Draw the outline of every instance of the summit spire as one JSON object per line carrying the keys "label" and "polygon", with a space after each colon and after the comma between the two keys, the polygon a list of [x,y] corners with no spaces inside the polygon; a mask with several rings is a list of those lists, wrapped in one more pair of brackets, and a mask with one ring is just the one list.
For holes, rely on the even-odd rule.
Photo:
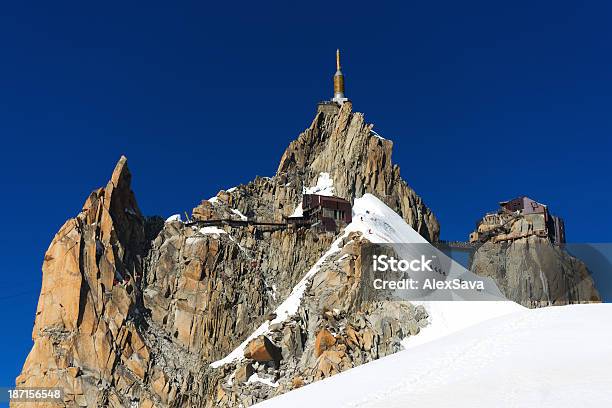
{"label": "summit spire", "polygon": [[341,70],[340,57],[340,51],[341,50],[337,49],[336,54],[336,72],[333,78],[334,86],[334,96],[331,101],[341,104],[348,100],[344,94],[345,89],[344,84],[344,76]]}

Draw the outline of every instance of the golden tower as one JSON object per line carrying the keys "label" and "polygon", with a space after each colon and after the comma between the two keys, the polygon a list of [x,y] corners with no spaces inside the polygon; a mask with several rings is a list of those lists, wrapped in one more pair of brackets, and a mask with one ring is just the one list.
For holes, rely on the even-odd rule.
{"label": "golden tower", "polygon": [[348,100],[345,96],[344,91],[345,91],[344,82],[344,76],[341,70],[340,57],[340,51],[341,50],[337,49],[336,56],[336,66],[337,70],[333,78],[334,86],[334,96],[331,100],[340,104]]}

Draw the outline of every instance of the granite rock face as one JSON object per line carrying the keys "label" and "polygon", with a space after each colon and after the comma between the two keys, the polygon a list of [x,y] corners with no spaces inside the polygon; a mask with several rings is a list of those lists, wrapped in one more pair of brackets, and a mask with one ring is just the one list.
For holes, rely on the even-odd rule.
{"label": "granite rock face", "polygon": [[475,251],[471,258],[470,270],[479,275],[493,278],[502,292],[508,299],[529,307],[537,307],[578,303],[600,302],[601,299],[586,265],[578,259],[572,256],[561,246],[555,245],[546,237],[536,235],[528,217],[517,217],[511,221],[508,233],[499,233],[486,242]]}
{"label": "granite rock face", "polygon": [[367,192],[376,196],[405,219],[414,229],[431,242],[438,241],[440,228],[437,219],[431,211],[401,177],[399,167],[391,162],[393,143],[372,131],[373,125],[366,123],[363,114],[352,112],[352,104],[348,101],[335,113],[319,111],[310,126],[291,143],[282,156],[276,175],[271,178],[257,178],[252,182],[228,191],[221,191],[213,204],[208,199],[194,209],[194,217],[201,219],[233,215],[224,207],[216,204],[222,203],[239,210],[243,215],[254,218],[280,220],[290,215],[299,203],[304,188],[316,185],[321,173],[328,173],[333,181],[334,194],[351,202]]}
{"label": "granite rock face", "polygon": [[290,144],[280,162],[277,175],[287,175],[288,181],[293,182],[299,187],[300,182],[312,184],[321,172],[329,172],[332,177],[337,195],[351,201],[368,192],[376,196],[405,219],[415,230],[430,241],[437,241],[439,237],[439,225],[434,215],[400,176],[399,167],[391,163],[392,142],[377,135],[361,113],[353,113],[351,103],[344,103],[340,109],[338,115],[318,114],[309,128]]}
{"label": "granite rock face", "polygon": [[[361,277],[362,246],[370,242],[358,232],[353,232],[337,243],[337,252],[327,257],[305,292],[304,299],[296,314],[289,319],[270,328],[266,340],[277,345],[282,351],[282,358],[279,363],[255,358],[249,347],[245,350],[244,359],[225,365],[225,377],[220,379],[215,404],[220,407],[248,406],[363,364],[394,353],[402,349],[400,340],[419,333],[420,329],[428,324],[428,315],[423,306],[415,306],[408,302],[376,300],[366,300],[363,296],[363,291],[370,281]],[[249,381],[236,381],[246,367],[256,375]]]}
{"label": "granite rock face", "polygon": [[[272,329],[269,335],[253,345],[249,358],[214,369],[210,364],[231,352],[289,296],[292,289],[338,238],[332,233],[312,229],[243,226],[203,227],[190,223],[143,216],[136,203],[126,158],[121,157],[107,186],[91,193],[80,213],[62,226],[47,251],[43,265],[43,281],[33,334],[34,345],[15,384],[24,387],[60,386],[65,392],[64,401],[46,406],[100,406],[123,407],[137,402],[142,407],[244,406],[399,350],[399,339],[415,333],[427,322],[427,314],[411,305],[364,302],[359,294],[361,285],[358,247],[364,238],[355,235],[342,240],[342,250],[325,263],[308,289],[297,315]],[[299,205],[304,188],[315,184],[320,173],[330,173],[335,195],[351,200],[367,192],[379,196],[427,239],[437,240],[440,228],[433,214],[399,176],[399,169],[390,162],[392,143],[375,135],[359,113],[353,113],[348,102],[336,113],[318,113],[312,124],[285,152],[276,175],[270,178],[258,177],[249,183],[222,192],[193,209],[193,220],[228,218],[280,222]]]}
{"label": "granite rock face", "polygon": [[120,367],[129,367],[134,381],[142,381],[150,356],[138,330],[139,311],[136,306],[139,300],[144,258],[148,249],[145,237],[144,221],[130,187],[131,178],[125,157],[121,157],[107,186],[95,191],[89,196],[77,217],[66,222],[56,235],[45,255],[43,266],[43,279],[33,334],[34,345],[16,382],[18,386],[33,387],[51,386],[64,388],[65,392],[65,404],[72,406],[98,406],[112,402],[119,407],[126,399],[117,393],[112,394],[110,384],[117,382],[117,389],[128,390],[125,382],[120,383]]}

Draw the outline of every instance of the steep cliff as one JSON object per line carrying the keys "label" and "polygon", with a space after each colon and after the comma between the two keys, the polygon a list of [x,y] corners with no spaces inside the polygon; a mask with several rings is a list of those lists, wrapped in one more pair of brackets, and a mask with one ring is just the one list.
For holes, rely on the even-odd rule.
{"label": "steep cliff", "polygon": [[[18,386],[51,386],[63,388],[66,393],[65,400],[68,405],[93,406],[106,402],[111,397],[108,392],[120,377],[118,367],[129,367],[130,376],[143,373],[150,356],[139,332],[139,317],[140,284],[143,271],[143,260],[148,249],[145,234],[144,221],[130,187],[131,178],[126,158],[121,157],[107,186],[94,191],[88,198],[77,217],[66,222],[56,235],[44,257],[42,287],[37,309],[33,335],[34,345],[16,382]],[[125,398],[116,398],[118,407]]]}
{"label": "steep cliff", "polygon": [[[343,247],[360,244],[362,236],[341,237],[307,228],[271,228],[248,226],[203,227],[195,223],[142,217],[130,185],[131,178],[125,157],[120,159],[107,186],[92,192],[79,215],[64,224],[49,247],[43,266],[43,282],[33,334],[34,345],[16,382],[18,386],[57,386],[65,390],[64,401],[47,406],[127,406],[136,401],[141,408],[156,406],[181,407],[249,404],[273,394],[269,389],[260,395],[240,388],[226,390],[228,376],[236,376],[236,370],[271,370],[276,377],[290,372],[297,383],[312,381],[398,350],[398,339],[416,331],[426,323],[426,313],[408,305],[393,309],[394,316],[385,316],[380,305],[361,303],[356,296],[356,255],[349,252],[323,265],[317,286],[304,288],[314,306],[301,309],[302,320],[284,320],[271,335],[274,347],[261,338],[267,353],[284,356],[285,367],[269,362],[240,368],[233,363],[212,368],[211,363],[227,356],[259,326],[276,318],[269,314],[291,295],[293,289],[339,238]],[[334,194],[351,201],[366,193],[373,193],[401,215],[406,222],[431,241],[438,239],[439,227],[433,214],[399,176],[399,167],[391,165],[391,142],[377,136],[359,113],[353,113],[348,102],[336,113],[319,112],[310,127],[287,148],[274,178],[262,178],[223,192],[193,208],[193,219],[229,218],[279,222],[295,211],[300,204],[304,188],[315,185],[322,172],[328,174]],[[324,340],[325,347],[306,342],[308,335],[329,332],[335,340]],[[317,318],[304,316],[304,310],[316,311]],[[346,336],[359,346],[342,345]],[[290,388],[286,380],[277,392]],[[299,364],[303,350],[309,357]],[[346,325],[355,328],[350,335]],[[336,298],[346,292],[347,298]]]}
{"label": "steep cliff", "polygon": [[507,233],[501,230],[492,235],[488,241],[476,249],[470,260],[470,270],[479,275],[493,278],[500,289],[508,299],[529,307],[595,302],[600,302],[601,299],[586,265],[578,259],[572,256],[561,246],[553,244],[548,237],[537,235],[530,217],[517,216],[509,220],[505,226]]}

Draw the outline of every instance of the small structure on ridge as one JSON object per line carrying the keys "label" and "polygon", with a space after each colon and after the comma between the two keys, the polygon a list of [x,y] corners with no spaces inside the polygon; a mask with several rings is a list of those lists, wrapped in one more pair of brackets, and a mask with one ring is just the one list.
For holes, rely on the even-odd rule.
{"label": "small structure on ridge", "polygon": [[500,207],[498,211],[486,214],[477,224],[475,231],[471,233],[469,239],[472,243],[489,241],[496,242],[509,241],[533,235],[549,239],[554,244],[565,244],[565,231],[563,219],[550,213],[547,206],[525,196],[521,196],[511,200],[499,202]]}
{"label": "small structure on ridge", "polygon": [[314,194],[304,194],[302,198],[302,215],[300,216],[287,218],[287,223],[297,225],[295,226],[306,225],[324,231],[336,232],[347,225],[352,221],[352,209],[351,205],[348,201],[338,197]]}
{"label": "small structure on ridge", "polygon": [[337,113],[340,106],[349,100],[345,95],[345,86],[344,75],[341,68],[340,57],[340,51],[341,50],[337,49],[336,54],[336,71],[333,77],[334,94],[332,100],[323,101],[318,104],[318,111],[321,111],[325,113]]}

